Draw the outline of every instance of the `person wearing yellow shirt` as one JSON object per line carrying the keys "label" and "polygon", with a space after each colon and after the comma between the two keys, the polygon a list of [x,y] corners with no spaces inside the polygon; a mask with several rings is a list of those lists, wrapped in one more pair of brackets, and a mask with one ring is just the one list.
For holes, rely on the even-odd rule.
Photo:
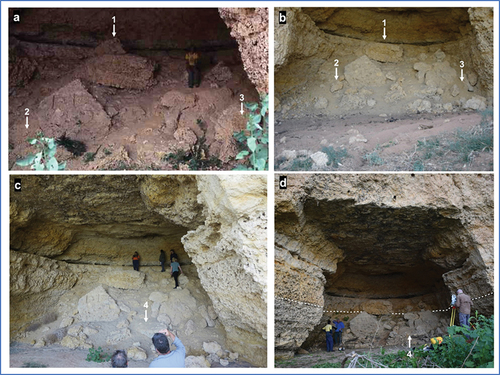
{"label": "person wearing yellow shirt", "polygon": [[197,88],[200,86],[200,70],[198,64],[199,59],[201,55],[196,51],[194,47],[190,47],[189,51],[187,52],[185,57],[186,61],[186,68],[188,72],[188,85],[191,89],[195,84]]}
{"label": "person wearing yellow shirt", "polygon": [[326,326],[321,329],[324,330],[326,333],[326,338],[327,352],[333,352],[333,337],[332,332],[333,334],[333,328],[329,319]]}

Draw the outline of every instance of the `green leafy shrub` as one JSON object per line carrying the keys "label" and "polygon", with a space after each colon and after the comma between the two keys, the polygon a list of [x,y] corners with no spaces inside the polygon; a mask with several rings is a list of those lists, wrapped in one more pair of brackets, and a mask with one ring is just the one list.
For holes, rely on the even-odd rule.
{"label": "green leafy shrub", "polygon": [[38,132],[35,138],[28,138],[27,141],[32,145],[34,145],[38,152],[34,154],[29,154],[24,158],[16,161],[16,164],[20,166],[26,166],[31,165],[31,169],[38,171],[47,170],[51,171],[64,170],[67,162],[60,163],[56,160],[55,156],[57,149],[57,145],[54,138],[45,137],[42,132]]}
{"label": "green leafy shrub", "polygon": [[357,360],[357,367],[370,368],[379,368],[383,367],[394,368],[479,368],[494,367],[494,317],[487,318],[476,313],[476,316],[471,319],[471,325],[475,329],[470,329],[467,327],[453,326],[448,328],[448,332],[449,336],[443,336],[443,341],[441,345],[435,346],[433,350],[424,351],[424,346],[418,347],[411,351],[411,356],[408,351],[402,350],[392,353],[388,353],[382,348],[380,355],[374,354],[362,355]]}
{"label": "green leafy shrub", "polygon": [[86,163],[96,160],[95,159],[95,157],[96,153],[91,152],[87,152],[84,156],[83,160],[85,164]]}
{"label": "green leafy shrub", "polygon": [[89,348],[89,352],[87,356],[86,361],[91,362],[95,362],[99,363],[109,361],[112,355],[108,354],[103,354],[103,351],[101,347],[97,347],[99,349]]}
{"label": "green leafy shrub", "polygon": [[207,157],[209,151],[208,147],[205,143],[205,136],[197,137],[197,142],[188,150],[178,150],[174,153],[170,153],[165,156],[163,160],[171,164],[174,169],[179,170],[182,163],[188,166],[190,170],[208,170],[212,168],[222,168],[222,161],[215,156]]}
{"label": "green leafy shrub", "polygon": [[245,107],[250,110],[247,123],[246,129],[239,132],[235,132],[233,135],[236,140],[241,146],[242,150],[236,156],[235,160],[245,160],[243,164],[239,164],[234,170],[255,170],[262,171],[268,169],[268,95],[266,95],[260,103],[244,103]]}
{"label": "green leafy shrub", "polygon": [[443,342],[436,350],[430,352],[431,358],[442,367],[456,367],[479,368],[494,367],[494,317],[487,318],[476,313],[476,317],[471,318],[471,323],[476,329],[468,329],[467,327],[453,326],[448,328],[449,337],[444,337]]}
{"label": "green leafy shrub", "polygon": [[321,151],[328,155],[328,161],[327,165],[337,168],[338,167],[341,160],[348,156],[347,150],[342,148],[337,150],[333,147],[331,146],[327,146],[329,147],[323,147]]}
{"label": "green leafy shrub", "polygon": [[304,158],[300,157],[296,159],[294,159],[292,163],[288,169],[291,171],[307,171],[311,170],[313,163],[312,159],[309,157]]}
{"label": "green leafy shrub", "polygon": [[380,157],[377,150],[375,150],[370,153],[365,154],[364,159],[368,161],[370,165],[382,165],[384,164],[384,160]]}
{"label": "green leafy shrub", "polygon": [[421,160],[417,160],[413,165],[413,171],[424,171],[425,169],[425,167]]}

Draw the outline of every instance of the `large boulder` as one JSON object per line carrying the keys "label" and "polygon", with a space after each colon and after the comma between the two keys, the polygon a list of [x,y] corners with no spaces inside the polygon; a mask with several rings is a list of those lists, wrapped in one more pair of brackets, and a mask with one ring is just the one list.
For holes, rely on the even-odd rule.
{"label": "large boulder", "polygon": [[185,358],[185,367],[188,368],[209,368],[212,366],[211,365],[204,356],[189,356]]}
{"label": "large boulder", "polygon": [[402,46],[383,43],[371,43],[365,47],[364,51],[367,56],[372,59],[381,62],[390,62],[394,63],[403,61],[403,51],[404,51]]}
{"label": "large boulder", "polygon": [[346,65],[344,70],[345,78],[351,86],[360,88],[366,86],[380,86],[385,84],[386,78],[380,68],[367,56],[365,55]]}
{"label": "large boulder", "polygon": [[365,338],[372,335],[376,332],[378,323],[376,317],[365,312],[362,312],[354,318],[352,320],[350,323],[350,328],[352,332],[356,337],[361,338]]}
{"label": "large boulder", "polygon": [[89,322],[102,321],[112,321],[117,319],[121,311],[113,298],[112,299],[100,284],[99,286],[78,300],[78,310],[80,318],[83,321]]}
{"label": "large boulder", "polygon": [[42,100],[39,105],[36,115],[39,121],[43,126],[45,135],[51,137],[58,137],[64,134],[68,137],[83,141],[88,140],[102,139],[108,134],[111,124],[111,120],[99,102],[89,93],[80,80],[78,78]]}
{"label": "large boulder", "polygon": [[91,82],[107,86],[125,89],[137,89],[142,90],[153,86],[156,82],[154,78],[154,71],[155,67],[154,63],[144,57],[132,55],[114,55],[106,54],[89,59],[86,63],[86,71],[87,77]]}

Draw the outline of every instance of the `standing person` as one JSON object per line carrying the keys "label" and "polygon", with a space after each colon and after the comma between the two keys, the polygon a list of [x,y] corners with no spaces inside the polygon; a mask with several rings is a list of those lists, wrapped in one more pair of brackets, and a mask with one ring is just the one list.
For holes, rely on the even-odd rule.
{"label": "standing person", "polygon": [[171,274],[174,278],[175,282],[175,288],[173,289],[180,289],[179,282],[178,284],[179,270],[182,275],[182,270],[179,263],[177,262],[177,258],[173,258],[173,262],[171,264]]}
{"label": "standing person", "polygon": [[195,51],[195,47],[191,46],[185,57],[186,61],[186,67],[188,74],[188,84],[189,88],[193,88],[193,85],[200,86],[200,70],[198,66],[198,62],[200,55]]}
{"label": "standing person", "polygon": [[473,305],[471,298],[467,295],[460,289],[458,288],[456,301],[455,306],[458,308],[460,325],[465,327],[465,326],[469,327],[469,321],[471,309]]}
{"label": "standing person", "polygon": [[139,252],[135,252],[132,258],[133,262],[133,266],[134,270],[139,271],[139,261],[140,257],[138,253]]}
{"label": "standing person", "polygon": [[334,344],[340,345],[340,344],[342,340],[342,334],[343,330],[345,327],[344,323],[339,319],[337,317],[336,323],[336,327],[334,339]]}
{"label": "standing person", "polygon": [[324,330],[326,333],[326,340],[327,352],[333,352],[333,335],[332,337],[333,328],[331,324],[329,319],[326,326],[321,329]]}
{"label": "standing person", "polygon": [[160,254],[159,261],[162,267],[162,268],[161,272],[165,272],[165,269],[166,255],[164,251],[165,250],[160,250]]}
{"label": "standing person", "polygon": [[[186,350],[180,339],[166,329],[154,334],[152,341],[159,356],[150,363],[149,368],[185,368],[185,358]],[[168,335],[173,340],[173,344],[176,346],[176,350],[172,351],[167,337]]]}
{"label": "standing person", "polygon": [[178,257],[174,250],[172,248],[170,251],[170,262],[172,263],[174,258],[178,259]]}

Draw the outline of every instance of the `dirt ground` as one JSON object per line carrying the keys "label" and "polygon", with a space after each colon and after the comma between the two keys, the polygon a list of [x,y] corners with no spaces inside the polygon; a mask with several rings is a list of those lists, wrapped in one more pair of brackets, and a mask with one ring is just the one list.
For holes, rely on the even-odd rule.
{"label": "dirt ground", "polygon": [[[81,349],[70,349],[56,345],[44,348],[35,348],[31,345],[13,342],[10,347],[10,367],[25,367],[39,365],[36,367],[62,368],[66,367],[73,368],[111,368],[110,362],[105,362],[99,363],[85,361],[88,351]],[[128,367],[133,368],[147,368],[152,359],[143,361],[137,361],[133,360],[129,361]],[[247,362],[241,360],[236,362],[229,362],[228,368],[234,368],[253,367]],[[216,366],[213,363],[212,367],[223,367],[220,364]]]}
{"label": "dirt ground", "polygon": [[[173,170],[173,165],[163,160],[164,155],[176,152],[179,148],[173,133],[166,131],[164,115],[159,103],[162,96],[171,91],[178,91],[184,94],[194,93],[201,99],[212,103],[205,113],[197,113],[198,118],[203,120],[204,129],[193,129],[200,134],[204,131],[207,145],[215,141],[218,136],[211,127],[211,120],[231,104],[227,104],[227,96],[215,94],[220,90],[229,89],[236,109],[240,108],[240,94],[244,94],[246,102],[258,101],[258,94],[246,75],[236,50],[214,52],[211,60],[225,63],[232,73],[232,78],[222,87],[217,87],[203,78],[214,66],[213,62],[203,66],[201,72],[201,85],[191,89],[187,87],[187,76],[184,58],[182,52],[158,53],[146,56],[157,64],[156,85],[146,90],[119,89],[85,82],[85,86],[94,98],[108,111],[112,123],[109,133],[104,139],[86,140],[87,152],[95,153],[93,161],[86,160],[85,155],[75,156],[58,145],[56,157],[59,162],[67,162],[65,170],[113,169],[130,169],[147,170],[156,169]],[[45,98],[81,76],[85,68],[85,60],[68,61],[52,57],[43,57],[36,60],[37,70],[33,79],[24,87],[11,88],[9,95],[9,170],[26,170],[30,167],[20,167],[15,164],[16,160],[35,152],[35,148],[27,143],[27,138],[33,138],[40,131],[44,132],[44,124],[37,121],[36,112],[40,102]],[[213,169],[233,169],[237,163],[230,161]],[[25,108],[30,108],[29,129],[25,127]],[[52,135],[45,133],[48,138]]]}
{"label": "dirt ground", "polygon": [[[381,348],[367,349],[359,349],[354,351],[351,349],[347,349],[344,351],[339,351],[336,345],[333,352],[327,352],[324,348],[320,350],[314,350],[306,354],[296,354],[292,359],[279,360],[275,361],[275,368],[311,368],[315,366],[318,367],[334,367],[331,365],[335,364],[339,367],[343,360],[354,352],[357,354],[368,353],[374,353],[378,354],[381,352]],[[401,350],[407,350],[407,347],[383,347],[387,353],[392,353]]]}
{"label": "dirt ground", "polygon": [[465,145],[461,151],[454,146],[458,139],[472,137],[480,133],[492,140],[493,123],[490,117],[486,119],[486,125],[482,114],[475,112],[465,112],[439,115],[425,114],[400,116],[396,118],[383,114],[377,117],[360,115],[329,117],[318,115],[311,115],[298,119],[283,120],[277,116],[275,123],[275,170],[305,170],[312,165],[293,163],[293,158],[308,156],[329,146],[337,151],[344,149],[347,154],[339,162],[338,167],[331,166],[326,170],[346,171],[493,171],[493,151],[485,145],[484,150],[476,151],[469,151]]}

